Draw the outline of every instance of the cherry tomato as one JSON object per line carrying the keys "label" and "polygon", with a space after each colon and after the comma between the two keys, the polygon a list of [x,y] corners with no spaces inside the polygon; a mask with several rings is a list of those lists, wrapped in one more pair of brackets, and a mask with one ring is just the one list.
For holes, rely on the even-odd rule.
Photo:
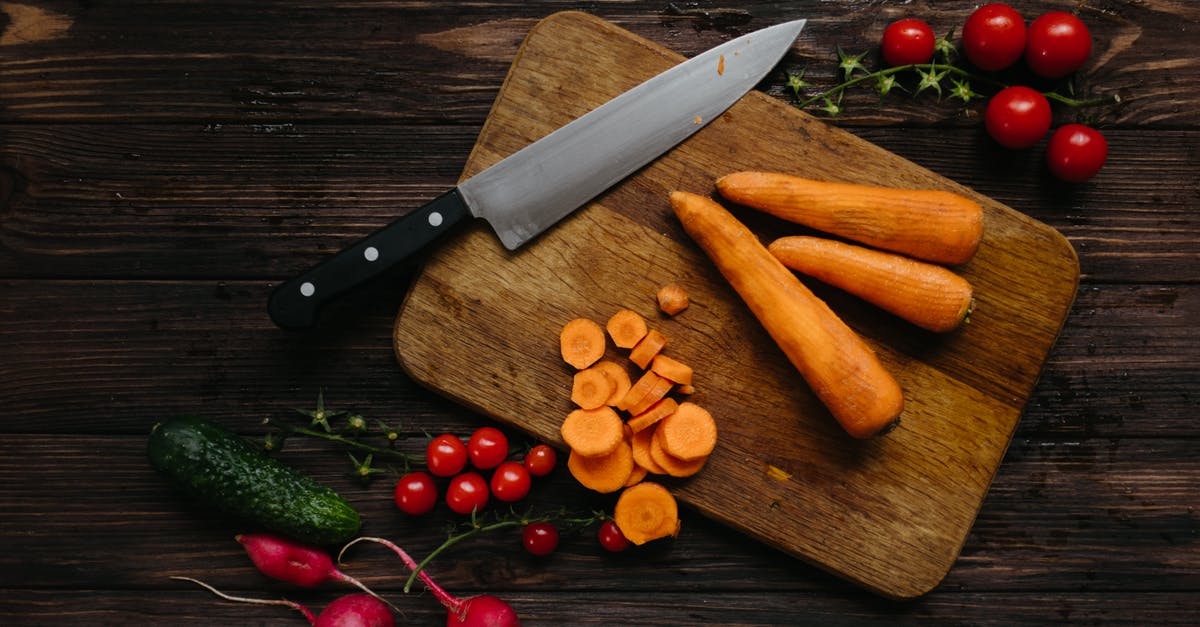
{"label": "cherry tomato", "polygon": [[483,510],[489,499],[488,483],[478,472],[469,471],[452,477],[446,492],[446,502],[452,511],[459,514],[469,514],[473,511]]}
{"label": "cherry tomato", "polygon": [[990,136],[1003,146],[1012,149],[1021,149],[1033,146],[1047,133],[1051,124],[1051,109],[1048,101],[1042,94],[1031,88],[1023,86],[1013,86],[1002,90],[992,97],[985,110],[985,126]]}
{"label": "cherry tomato", "polygon": [[544,444],[539,444],[532,447],[524,458],[523,463],[526,469],[531,475],[539,477],[547,475],[554,469],[557,461],[557,455],[555,449],[548,445]]}
{"label": "cherry tomato", "polygon": [[1090,32],[1081,20],[1073,14],[1059,11],[1042,14],[1032,22],[1029,28],[1025,54],[1026,61],[1033,73],[1046,78],[1061,78],[1079,69],[1086,61],[1090,55],[1092,45]]}
{"label": "cherry tomato", "polygon": [[1070,182],[1084,182],[1093,177],[1102,167],[1106,161],[1108,149],[1106,140],[1099,131],[1080,124],[1067,124],[1056,130],[1047,143],[1047,163],[1052,174],[1062,180]]}
{"label": "cherry tomato", "polygon": [[552,553],[557,547],[559,540],[559,533],[556,527],[550,522],[536,522],[527,524],[523,529],[522,542],[525,550],[532,555],[543,556]]}
{"label": "cherry tomato", "polygon": [[493,427],[481,427],[474,432],[468,442],[467,446],[468,452],[472,465],[478,469],[483,470],[494,468],[504,461],[508,455],[508,439],[501,431]]}
{"label": "cherry tomato", "polygon": [[622,532],[613,520],[607,518],[600,526],[598,530],[598,540],[602,547],[611,552],[620,552],[625,550],[631,545]]}
{"label": "cherry tomato", "polygon": [[461,472],[466,465],[468,456],[466,447],[460,438],[452,434],[443,434],[436,437],[427,445],[426,454],[426,466],[433,475],[440,477],[448,477]]}
{"label": "cherry tomato", "polygon": [[530,475],[522,463],[514,461],[507,461],[500,464],[493,473],[490,484],[492,493],[498,500],[506,502],[517,502],[529,494],[531,487],[531,479]]}
{"label": "cherry tomato", "polygon": [[1021,15],[1010,6],[998,2],[977,8],[963,24],[962,43],[964,53],[970,62],[984,71],[996,71],[1009,67],[1017,61],[1025,50],[1027,36],[1025,23]]}
{"label": "cherry tomato", "polygon": [[397,507],[406,514],[415,515],[425,514],[432,510],[438,500],[438,491],[433,479],[428,473],[421,471],[415,471],[402,476],[395,487],[394,498]]}
{"label": "cherry tomato", "polygon": [[891,23],[884,31],[881,43],[882,54],[886,63],[891,66],[927,63],[932,58],[935,47],[934,33],[927,23],[918,19],[906,18]]}

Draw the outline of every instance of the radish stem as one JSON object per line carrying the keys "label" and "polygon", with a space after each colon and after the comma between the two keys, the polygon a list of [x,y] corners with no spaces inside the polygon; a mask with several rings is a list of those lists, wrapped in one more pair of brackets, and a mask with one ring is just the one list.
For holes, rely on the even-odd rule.
{"label": "radish stem", "polygon": [[215,595],[223,599],[234,602],[267,605],[277,605],[289,607],[303,613],[311,624],[315,623],[316,619],[315,615],[303,605],[286,599],[261,599],[242,597],[227,594],[202,581],[193,578],[181,576],[172,576],[171,579],[191,582],[205,588]]}

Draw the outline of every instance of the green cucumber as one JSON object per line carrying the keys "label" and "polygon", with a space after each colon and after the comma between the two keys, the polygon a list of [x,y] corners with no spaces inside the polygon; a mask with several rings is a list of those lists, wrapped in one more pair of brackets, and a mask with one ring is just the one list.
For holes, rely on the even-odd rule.
{"label": "green cucumber", "polygon": [[168,478],[172,485],[183,494],[241,519],[299,541],[322,545],[342,544],[354,538],[361,525],[359,513],[337,493],[264,453],[236,434],[205,419],[193,416],[177,416],[154,426],[149,437],[148,454],[153,467]]}

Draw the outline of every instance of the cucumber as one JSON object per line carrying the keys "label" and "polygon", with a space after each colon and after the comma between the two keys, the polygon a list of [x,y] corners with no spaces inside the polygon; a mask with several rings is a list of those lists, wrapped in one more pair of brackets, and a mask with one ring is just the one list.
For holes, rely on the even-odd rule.
{"label": "cucumber", "polygon": [[320,484],[261,451],[234,433],[205,419],[194,416],[179,416],[154,425],[148,440],[148,454],[152,466],[166,477],[175,488],[185,495],[243,520],[300,541],[321,545],[342,544],[352,539],[359,531],[361,520],[354,508],[333,490]]}

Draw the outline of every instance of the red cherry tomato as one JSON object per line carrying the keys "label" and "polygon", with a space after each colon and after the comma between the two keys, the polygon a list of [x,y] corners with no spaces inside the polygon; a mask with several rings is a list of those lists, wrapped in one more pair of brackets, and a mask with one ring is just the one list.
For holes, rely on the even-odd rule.
{"label": "red cherry tomato", "polygon": [[602,547],[611,552],[620,552],[626,550],[630,545],[630,543],[613,520],[607,518],[600,526],[598,530],[598,540]]}
{"label": "red cherry tomato", "polygon": [[488,483],[481,475],[473,471],[469,471],[452,477],[446,492],[446,502],[452,511],[459,514],[469,514],[473,511],[483,510],[489,499]]}
{"label": "red cherry tomato", "polygon": [[523,463],[526,469],[531,475],[539,477],[547,475],[554,469],[557,461],[557,453],[551,446],[544,444],[539,444],[532,447],[524,458]]}
{"label": "red cherry tomato", "polygon": [[559,533],[556,527],[550,522],[535,522],[527,524],[523,529],[522,536],[522,543],[526,551],[532,555],[543,556],[552,553],[557,547],[559,540]]}
{"label": "red cherry tomato", "polygon": [[500,464],[493,473],[490,484],[492,493],[498,500],[506,502],[517,502],[529,494],[531,487],[531,476],[521,462],[507,461]]}
{"label": "red cherry tomato", "polygon": [[934,33],[926,22],[912,18],[904,18],[891,23],[884,31],[881,43],[881,49],[884,61],[891,66],[928,63],[932,57],[935,47]]}
{"label": "red cherry tomato", "polygon": [[996,71],[1009,67],[1017,61],[1025,50],[1027,35],[1024,20],[1016,10],[1006,4],[994,3],[977,8],[963,24],[962,43],[964,53],[970,62],[984,71]]}
{"label": "red cherry tomato", "polygon": [[1080,124],[1067,124],[1056,130],[1047,143],[1047,163],[1052,174],[1062,180],[1070,182],[1084,182],[1093,177],[1103,166],[1107,158],[1108,148],[1106,140],[1099,131]]}
{"label": "red cherry tomato", "polygon": [[474,432],[468,442],[467,447],[471,463],[475,467],[481,470],[494,468],[504,461],[508,455],[508,439],[501,431],[493,427],[481,427]]}
{"label": "red cherry tomato", "polygon": [[443,434],[436,437],[427,445],[426,454],[426,466],[433,475],[440,477],[448,477],[456,474],[463,470],[467,462],[467,449],[460,438],[452,434]]}
{"label": "red cherry tomato", "polygon": [[1026,61],[1033,73],[1046,78],[1061,78],[1079,69],[1086,61],[1090,55],[1092,45],[1090,32],[1081,20],[1073,14],[1056,11],[1039,16],[1030,24],[1025,52]]}
{"label": "red cherry tomato", "polygon": [[990,136],[1003,146],[1012,149],[1021,149],[1033,146],[1047,133],[1051,124],[1051,109],[1048,101],[1042,94],[1031,88],[1023,86],[1013,86],[1002,90],[992,97],[985,110],[985,126]]}
{"label": "red cherry tomato", "polygon": [[433,479],[428,473],[421,471],[415,471],[402,476],[395,487],[394,498],[397,507],[406,514],[415,515],[425,514],[432,510],[438,500],[438,491]]}

